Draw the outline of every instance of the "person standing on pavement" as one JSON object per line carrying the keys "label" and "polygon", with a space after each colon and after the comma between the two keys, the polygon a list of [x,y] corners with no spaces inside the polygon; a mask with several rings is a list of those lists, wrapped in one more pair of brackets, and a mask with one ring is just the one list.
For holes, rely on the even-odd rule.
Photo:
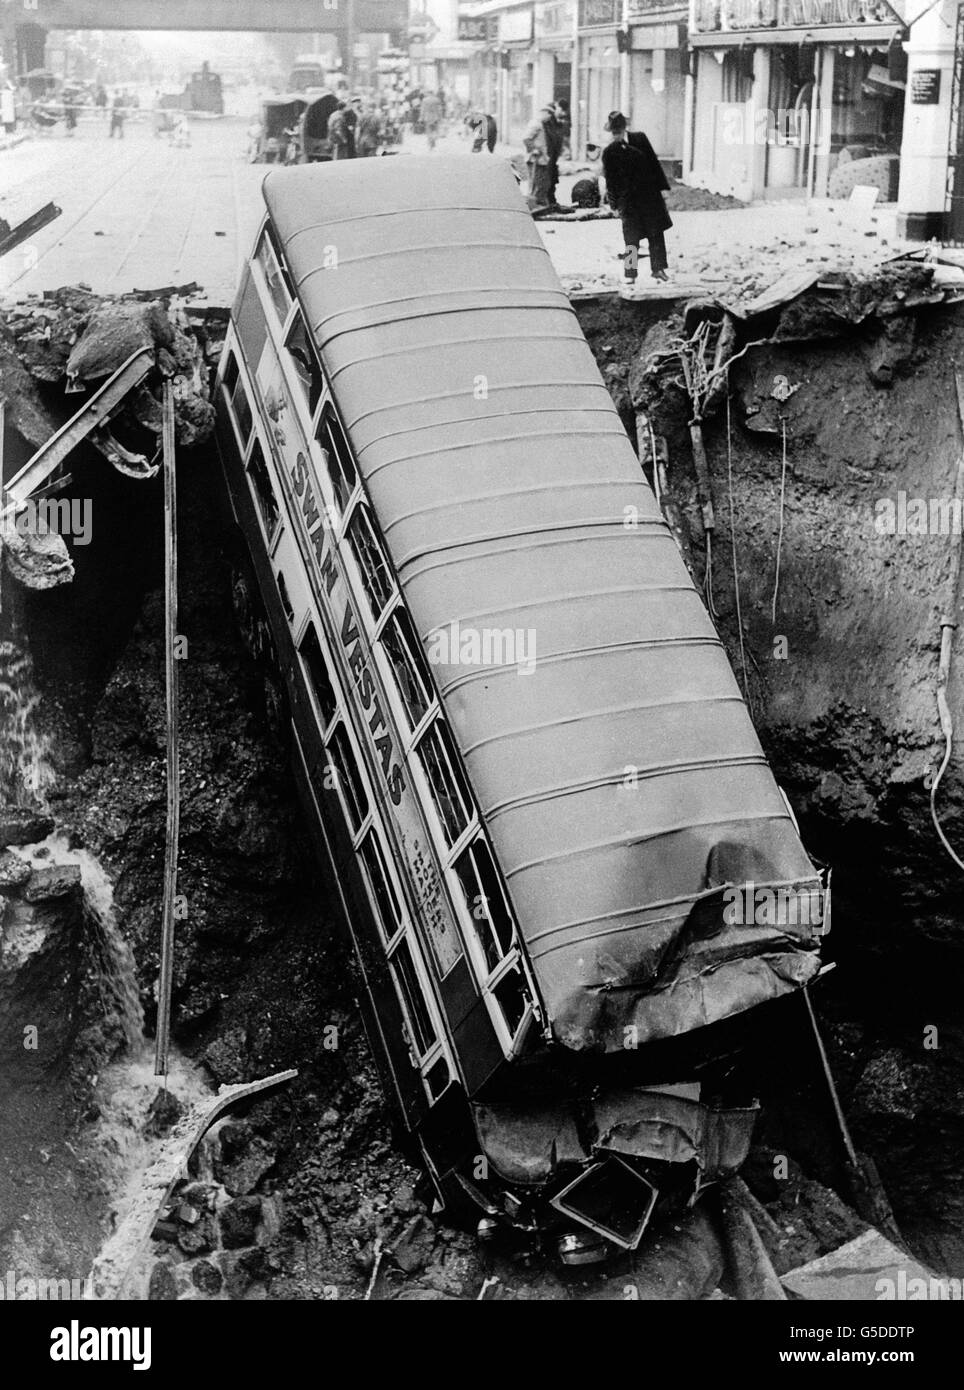
{"label": "person standing on pavement", "polygon": [[602,162],[609,204],[621,217],[624,242],[624,275],[630,287],[636,283],[640,241],[648,242],[651,272],[655,280],[667,281],[667,257],[664,233],[673,225],[662,194],[669,189],[669,183],[648,139],[642,132],[629,132],[622,112],[612,111],[605,126],[613,138],[603,151]]}
{"label": "person standing on pavement", "polygon": [[442,108],[438,95],[432,91],[428,91],[422,98],[419,110],[419,118],[427,136],[429,149],[434,150],[437,141],[442,114]]}
{"label": "person standing on pavement", "polygon": [[486,146],[490,154],[494,152],[497,141],[497,124],[493,116],[479,111],[472,111],[466,119],[466,123],[473,137],[472,153],[480,153]]}
{"label": "person standing on pavement", "polygon": [[357,131],[359,119],[359,111],[360,99],[356,97],[345,105],[345,125],[348,148],[347,158],[355,158],[357,154]]}
{"label": "person standing on pavement", "polygon": [[535,208],[548,206],[553,202],[558,175],[558,159],[562,148],[553,105],[546,104],[526,132],[524,138],[527,164],[529,168],[529,196]]}
{"label": "person standing on pavement", "polygon": [[120,139],[124,139],[124,124],[127,112],[124,93],[118,91],[115,95],[111,110],[111,118],[109,132],[109,138],[114,138],[115,132]]}
{"label": "person standing on pavement", "polygon": [[100,116],[106,116],[108,104],[108,93],[102,84],[98,84],[95,95],[94,102]]}
{"label": "person standing on pavement", "polygon": [[327,134],[332,160],[336,161],[348,158],[348,135],[345,114],[345,104],[341,101],[336,109],[332,111],[328,119]]}
{"label": "person standing on pavement", "polygon": [[356,145],[356,152],[358,157],[372,157],[376,155],[381,136],[381,122],[373,104],[369,101],[360,117],[358,127]]}

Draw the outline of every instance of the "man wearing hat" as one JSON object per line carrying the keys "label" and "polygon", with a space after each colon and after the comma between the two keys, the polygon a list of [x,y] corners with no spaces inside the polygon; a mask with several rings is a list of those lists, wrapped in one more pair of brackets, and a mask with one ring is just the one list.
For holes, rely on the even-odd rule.
{"label": "man wearing hat", "polygon": [[666,281],[667,258],[664,233],[672,224],[663,196],[669,189],[669,183],[649,140],[642,132],[628,132],[625,116],[618,110],[609,113],[605,128],[613,138],[603,151],[602,160],[609,203],[621,218],[625,245],[624,272],[630,288],[635,284],[640,242],[645,239],[648,243],[651,272],[655,280]]}
{"label": "man wearing hat", "polygon": [[526,132],[524,139],[527,164],[529,168],[530,200],[533,208],[549,206],[554,202],[556,185],[558,181],[558,162],[562,148],[562,134],[556,119],[555,107],[551,104],[546,104]]}

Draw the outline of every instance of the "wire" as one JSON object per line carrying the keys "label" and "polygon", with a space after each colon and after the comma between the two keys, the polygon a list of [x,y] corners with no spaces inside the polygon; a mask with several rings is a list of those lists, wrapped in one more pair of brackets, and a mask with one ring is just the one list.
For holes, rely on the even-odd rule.
{"label": "wire", "polygon": [[786,478],[787,472],[787,449],[786,422],[785,418],[781,417],[782,431],[782,463],[780,497],[779,531],[778,532],[774,586],[771,607],[772,623],[776,624],[776,616],[779,588],[783,537],[784,531]]}
{"label": "wire", "polygon": [[733,477],[731,404],[729,375],[727,371],[726,380],[727,471],[732,564],[735,606],[744,690],[744,695],[749,705],[752,718],[752,706],[749,686],[742,618],[740,580],[738,565]]}

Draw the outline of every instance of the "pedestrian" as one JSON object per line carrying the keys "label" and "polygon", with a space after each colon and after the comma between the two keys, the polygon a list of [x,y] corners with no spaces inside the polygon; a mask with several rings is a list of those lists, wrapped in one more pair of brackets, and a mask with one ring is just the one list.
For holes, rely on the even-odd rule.
{"label": "pedestrian", "polygon": [[345,106],[345,127],[347,139],[348,151],[347,158],[354,158],[357,154],[357,147],[356,142],[359,119],[359,112],[360,98],[354,97]]}
{"label": "pedestrian", "polygon": [[115,132],[120,139],[124,139],[124,122],[127,115],[124,94],[118,91],[115,96],[111,110],[111,119],[109,133],[109,138],[114,138]]}
{"label": "pedestrian", "polygon": [[327,136],[333,162],[349,158],[348,147],[348,135],[345,116],[345,102],[340,102],[338,106],[329,116],[327,130]]}
{"label": "pedestrian", "polygon": [[428,140],[428,146],[430,150],[434,150],[437,141],[442,113],[442,108],[437,94],[430,90],[422,98],[419,109],[419,118]]}
{"label": "pedestrian", "polygon": [[94,102],[99,114],[104,117],[106,116],[108,104],[108,93],[102,84],[98,84],[97,87]]}
{"label": "pedestrian", "polygon": [[608,201],[621,218],[625,250],[623,254],[625,278],[630,288],[635,286],[640,242],[645,239],[648,244],[651,273],[656,280],[667,281],[667,257],[664,233],[673,225],[663,197],[670,185],[647,136],[641,132],[628,132],[625,115],[618,111],[612,111],[605,126],[613,138],[603,151],[602,162]]}
{"label": "pedestrian", "polygon": [[566,100],[557,100],[555,104],[556,118],[559,128],[562,149],[561,153],[564,158],[571,159],[571,120],[569,104]]}
{"label": "pedestrian", "polygon": [[479,153],[487,146],[489,153],[493,153],[497,140],[497,125],[494,117],[490,114],[486,114],[479,111],[472,111],[466,119],[467,125],[473,136],[472,153]]}
{"label": "pedestrian", "polygon": [[381,122],[373,104],[369,102],[365,107],[359,119],[356,144],[356,150],[358,157],[371,157],[376,156],[381,137]]}
{"label": "pedestrian", "polygon": [[526,152],[526,160],[529,170],[529,196],[534,209],[553,204],[558,176],[558,158],[561,151],[561,143],[553,105],[547,104],[541,110],[526,132],[523,141]]}

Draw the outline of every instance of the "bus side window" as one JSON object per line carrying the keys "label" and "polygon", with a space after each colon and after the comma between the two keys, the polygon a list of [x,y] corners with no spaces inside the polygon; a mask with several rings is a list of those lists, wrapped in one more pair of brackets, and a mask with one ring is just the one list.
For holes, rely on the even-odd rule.
{"label": "bus side window", "polygon": [[309,413],[313,416],[323,390],[323,377],[300,309],[296,314],[286,342],[286,346],[308,405]]}
{"label": "bus side window", "polygon": [[324,455],[325,464],[339,512],[344,514],[357,482],[357,471],[349,448],[340,425],[330,409],[325,409],[319,423],[316,438]]}
{"label": "bus side window", "polygon": [[313,621],[309,623],[299,647],[300,654],[308,677],[308,682],[317,706],[319,721],[323,731],[329,727],[337,711],[337,699]]}
{"label": "bus side window", "polygon": [[421,646],[407,609],[399,605],[391,615],[381,633],[381,641],[390,663],[413,733],[433,703],[432,687]]}
{"label": "bus side window", "polygon": [[256,258],[263,275],[280,324],[284,323],[292,302],[292,297],[287,286],[283,272],[266,227],[257,246]]}
{"label": "bus side window", "polygon": [[230,352],[227,359],[222,384],[226,399],[240,437],[242,452],[247,445],[252,427],[252,411],[240,373],[239,365],[235,354]]}
{"label": "bus side window", "polygon": [[280,513],[264,454],[259,440],[256,439],[248,462],[247,469],[268,541],[272,540],[280,520]]}
{"label": "bus side window", "polygon": [[345,806],[347,818],[353,835],[357,834],[369,812],[368,798],[357,765],[355,755],[343,722],[338,722],[329,737],[327,744],[331,767]]}
{"label": "bus side window", "polygon": [[471,798],[461,770],[461,763],[452,743],[448,727],[437,719],[419,741],[417,749],[448,844],[453,845],[468,826],[473,814]]}
{"label": "bus side window", "polygon": [[372,526],[367,509],[361,505],[357,505],[348,527],[347,538],[360,572],[373,620],[378,621],[394,591],[394,582],[386,556]]}
{"label": "bus side window", "polygon": [[489,848],[484,839],[480,838],[471,843],[458,858],[453,865],[476,936],[481,946],[490,974],[513,947],[513,926],[511,914]]}

